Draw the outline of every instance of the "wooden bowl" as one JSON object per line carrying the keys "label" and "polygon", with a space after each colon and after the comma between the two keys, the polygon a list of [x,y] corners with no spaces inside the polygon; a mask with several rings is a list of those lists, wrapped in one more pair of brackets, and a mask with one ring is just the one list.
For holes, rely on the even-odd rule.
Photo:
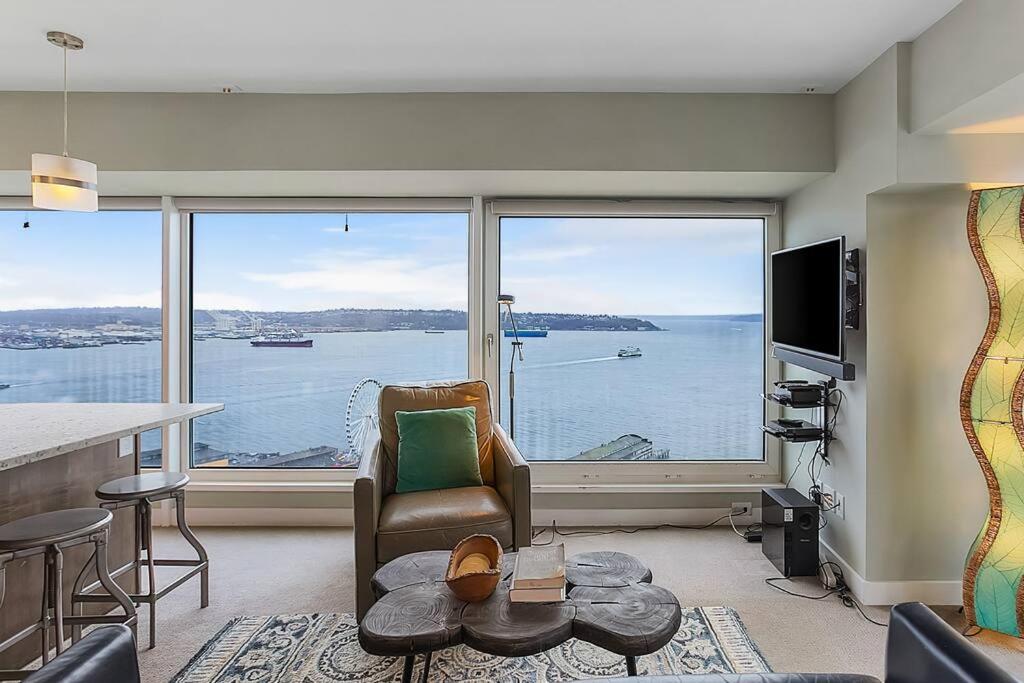
{"label": "wooden bowl", "polygon": [[[460,599],[467,602],[478,602],[487,599],[494,591],[500,579],[503,552],[500,543],[493,536],[481,534],[466,537],[456,545],[451,554],[445,575],[445,582],[452,592]],[[456,572],[463,559],[475,553],[480,553],[486,556],[490,563],[489,568],[483,571],[469,573],[456,577]]]}

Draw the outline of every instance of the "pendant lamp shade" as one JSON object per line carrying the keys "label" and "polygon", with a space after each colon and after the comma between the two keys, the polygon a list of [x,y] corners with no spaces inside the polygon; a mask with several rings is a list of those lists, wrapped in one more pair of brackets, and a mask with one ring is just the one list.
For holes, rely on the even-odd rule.
{"label": "pendant lamp shade", "polygon": [[35,208],[56,210],[94,212],[98,211],[97,166],[93,163],[67,156],[37,153],[32,155],[32,203]]}
{"label": "pendant lamp shade", "polygon": [[68,81],[67,58],[68,50],[77,51],[84,48],[84,42],[81,38],[62,31],[51,31],[47,33],[47,41],[62,49],[64,69],[63,78],[63,155],[37,153],[32,155],[31,164],[32,203],[35,208],[69,211],[94,212],[98,211],[97,167],[94,163],[70,157],[68,153]]}

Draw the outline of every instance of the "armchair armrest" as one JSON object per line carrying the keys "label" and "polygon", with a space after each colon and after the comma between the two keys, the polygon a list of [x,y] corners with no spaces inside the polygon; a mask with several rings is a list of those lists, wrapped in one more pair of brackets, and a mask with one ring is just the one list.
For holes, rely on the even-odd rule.
{"label": "armchair armrest", "polygon": [[361,458],[353,488],[354,551],[356,582],[356,613],[359,621],[376,600],[371,587],[371,579],[377,568],[377,551],[376,536],[383,496],[383,455],[381,451],[381,442],[378,437],[368,447]]}
{"label": "armchair armrest", "polygon": [[24,679],[28,683],[103,683],[113,681],[124,683],[139,683],[140,674],[135,641],[131,630],[125,625],[114,625],[96,629],[47,664]]}
{"label": "armchair armrest", "polygon": [[517,448],[500,425],[495,424],[493,428],[494,440],[495,487],[511,512],[513,520],[513,541],[515,549],[530,546],[532,541],[532,513],[530,467]]}

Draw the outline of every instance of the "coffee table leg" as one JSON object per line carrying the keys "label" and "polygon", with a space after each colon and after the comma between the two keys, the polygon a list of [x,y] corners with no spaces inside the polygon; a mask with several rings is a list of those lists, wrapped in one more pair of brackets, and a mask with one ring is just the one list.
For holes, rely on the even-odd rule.
{"label": "coffee table leg", "polygon": [[414,667],[415,655],[409,655],[404,658],[404,663],[402,677],[402,683],[411,683],[412,672]]}
{"label": "coffee table leg", "polygon": [[428,651],[425,656],[423,669],[421,679],[421,683],[427,683],[431,661],[432,653]]}
{"label": "coffee table leg", "polygon": [[637,675],[636,662],[636,658],[633,656],[626,656],[626,661],[627,675],[632,677]]}

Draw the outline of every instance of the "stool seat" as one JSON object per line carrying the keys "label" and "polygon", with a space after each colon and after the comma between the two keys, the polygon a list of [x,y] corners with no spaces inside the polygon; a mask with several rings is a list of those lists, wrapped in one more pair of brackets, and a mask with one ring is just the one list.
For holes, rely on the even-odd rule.
{"label": "stool seat", "polygon": [[190,480],[187,474],[171,472],[151,472],[138,475],[124,477],[106,482],[97,488],[95,494],[99,499],[111,501],[121,501],[145,498],[166,493],[180,489],[187,485]]}
{"label": "stool seat", "polygon": [[97,508],[74,508],[38,514],[16,520],[0,526],[0,551],[17,551],[57,544],[85,536],[108,527],[113,516],[110,511]]}

